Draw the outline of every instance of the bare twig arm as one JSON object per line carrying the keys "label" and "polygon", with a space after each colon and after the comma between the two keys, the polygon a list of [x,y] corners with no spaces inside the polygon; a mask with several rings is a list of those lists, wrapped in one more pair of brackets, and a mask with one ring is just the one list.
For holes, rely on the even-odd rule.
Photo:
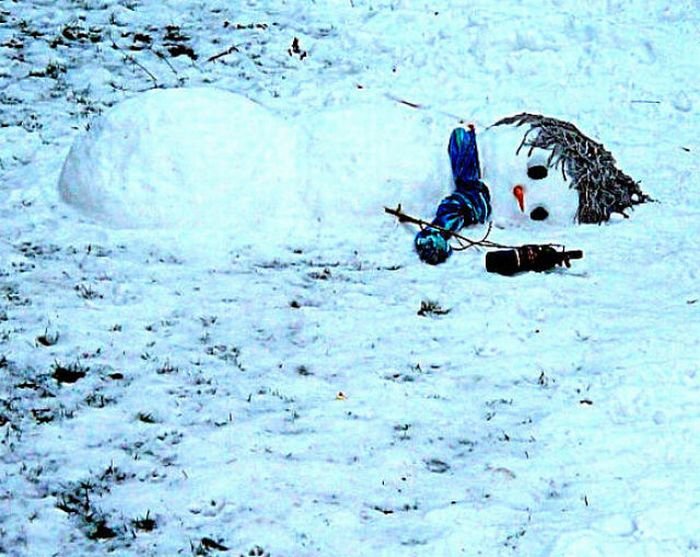
{"label": "bare twig arm", "polygon": [[487,247],[506,248],[511,246],[506,246],[489,241],[487,238],[490,232],[490,227],[484,237],[480,240],[472,240],[455,232],[440,226],[436,225],[424,220],[408,215],[402,211],[400,203],[395,209],[385,207],[385,212],[394,216],[402,223],[409,223],[418,225],[422,228],[429,227],[446,234],[454,238],[463,244],[458,249],[465,249],[476,246]]}

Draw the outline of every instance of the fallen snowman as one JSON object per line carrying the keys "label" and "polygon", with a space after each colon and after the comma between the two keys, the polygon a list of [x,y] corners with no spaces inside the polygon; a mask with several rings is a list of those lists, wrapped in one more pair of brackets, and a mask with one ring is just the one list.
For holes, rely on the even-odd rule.
{"label": "fallen snowman", "polygon": [[648,198],[636,182],[617,168],[611,154],[568,122],[527,113],[501,120],[477,135],[473,127],[454,129],[448,143],[449,160],[441,144],[448,131],[427,113],[397,102],[363,103],[326,109],[294,118],[283,116],[243,96],[213,88],[154,89],[121,103],[92,121],[87,130],[77,137],[63,165],[58,187],[62,199],[94,220],[115,228],[170,228],[187,232],[206,229],[228,230],[253,242],[269,242],[361,228],[380,222],[379,207],[409,199],[411,208],[425,215],[441,197],[453,190],[438,207],[435,219],[423,226],[414,241],[420,259],[433,265],[445,261],[452,252],[450,241],[465,226],[491,221],[507,227],[522,221],[561,224],[601,222]]}

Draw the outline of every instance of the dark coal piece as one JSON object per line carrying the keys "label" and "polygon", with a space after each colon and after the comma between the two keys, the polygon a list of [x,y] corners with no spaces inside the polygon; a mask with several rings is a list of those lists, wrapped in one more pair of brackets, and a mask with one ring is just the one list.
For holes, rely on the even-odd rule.
{"label": "dark coal piece", "polygon": [[538,165],[527,168],[527,173],[528,177],[535,180],[539,180],[543,179],[547,177],[548,173],[547,167],[542,165]]}
{"label": "dark coal piece", "polygon": [[542,206],[539,206],[531,211],[530,216],[531,219],[537,221],[543,221],[547,219],[549,215],[548,211]]}

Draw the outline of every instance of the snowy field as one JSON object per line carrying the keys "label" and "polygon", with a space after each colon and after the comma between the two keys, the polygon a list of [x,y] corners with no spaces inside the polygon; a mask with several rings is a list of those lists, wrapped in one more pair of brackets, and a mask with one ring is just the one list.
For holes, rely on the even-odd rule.
{"label": "snowy field", "polygon": [[[0,9],[0,554],[16,556],[93,555],[446,556],[661,557],[700,555],[700,366],[696,352],[700,333],[700,203],[697,198],[700,4],[695,0],[492,1],[354,0],[283,1],[5,0]],[[507,278],[485,272],[483,251],[468,250],[435,267],[421,263],[412,249],[412,231],[383,213],[386,203],[429,219],[448,186],[446,145],[451,128],[470,121],[481,130],[496,120],[524,110],[569,120],[610,149],[620,164],[655,200],[601,226],[563,223],[496,223],[489,239],[506,244],[557,242],[585,253],[571,268]],[[96,115],[151,88],[211,86],[245,96],[266,108],[284,133],[248,125],[205,138],[212,149],[238,137],[269,146],[271,160],[284,160],[290,179],[270,187],[268,169],[249,170],[247,197],[178,205],[183,221],[170,226],[115,227],[107,216],[66,204],[59,196],[59,176],[70,147]],[[127,184],[122,202],[153,211],[162,205],[130,196]],[[228,200],[231,222],[206,221]],[[153,161],[164,161],[159,142],[149,142]],[[466,231],[481,238],[484,227]]]}

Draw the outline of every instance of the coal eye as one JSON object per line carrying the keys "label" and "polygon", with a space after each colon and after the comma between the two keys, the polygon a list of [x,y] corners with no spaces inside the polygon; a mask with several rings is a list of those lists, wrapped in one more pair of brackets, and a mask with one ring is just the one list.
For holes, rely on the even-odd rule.
{"label": "coal eye", "polygon": [[528,177],[534,180],[540,180],[546,178],[548,174],[548,170],[546,166],[542,165],[535,165],[537,166],[532,166],[527,169],[527,173]]}
{"label": "coal eye", "polygon": [[549,215],[548,211],[542,206],[537,206],[530,214],[531,219],[537,221],[543,221],[547,219]]}

